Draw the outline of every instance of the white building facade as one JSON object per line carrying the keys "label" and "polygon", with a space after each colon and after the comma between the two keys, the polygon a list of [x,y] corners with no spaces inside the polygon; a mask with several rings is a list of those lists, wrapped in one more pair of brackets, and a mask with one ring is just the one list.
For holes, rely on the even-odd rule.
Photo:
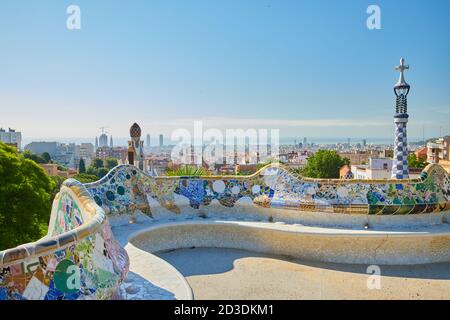
{"label": "white building facade", "polygon": [[352,165],[351,170],[355,179],[390,179],[392,175],[393,160],[389,158],[369,158],[369,165]]}
{"label": "white building facade", "polygon": [[0,141],[1,141],[9,145],[15,145],[19,151],[21,149],[21,145],[22,139],[21,132],[18,132],[13,129],[9,128],[7,132],[4,128],[0,128]]}

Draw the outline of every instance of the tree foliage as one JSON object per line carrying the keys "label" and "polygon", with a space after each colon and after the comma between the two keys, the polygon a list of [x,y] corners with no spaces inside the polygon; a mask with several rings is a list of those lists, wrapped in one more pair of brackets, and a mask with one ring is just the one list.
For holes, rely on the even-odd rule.
{"label": "tree foliage", "polygon": [[41,156],[45,162],[46,163],[50,163],[51,161],[51,157],[49,153],[47,152],[43,152]]}
{"label": "tree foliage", "polygon": [[81,158],[79,162],[78,171],[81,175],[82,174],[86,173],[86,169],[85,162],[83,158]]}
{"label": "tree foliage", "polygon": [[100,179],[98,177],[97,175],[92,175],[85,173],[80,173],[76,175],[73,178],[81,182],[82,183],[89,183],[94,182]]}
{"label": "tree foliage", "polygon": [[118,164],[118,163],[117,159],[113,158],[106,158],[104,161],[104,167],[105,167],[109,170],[110,170],[117,166]]}
{"label": "tree foliage", "polygon": [[97,170],[97,175],[99,178],[103,178],[109,171],[107,168],[103,167],[98,169]]}
{"label": "tree foliage", "polygon": [[[21,155],[23,158],[32,160],[33,161],[36,163],[41,164],[45,164],[50,162],[51,161],[50,157],[48,153],[46,153],[47,155],[44,156],[44,154],[40,155],[34,153],[29,150],[25,150]],[[48,158],[47,157],[48,154]]]}
{"label": "tree foliage", "polygon": [[43,169],[33,161],[23,156],[19,156],[16,150],[0,142],[0,242],[0,250],[5,249],[29,242],[37,240],[45,234],[47,227],[51,209],[51,194],[54,188],[55,184],[45,173]]}
{"label": "tree foliage", "polygon": [[415,153],[410,153],[412,154],[409,154],[407,159],[408,161],[408,166],[411,168],[417,169],[421,169],[425,168],[428,164],[428,163],[417,157]]}
{"label": "tree foliage", "polygon": [[94,175],[98,177],[98,178],[102,178],[104,176],[113,168],[118,165],[118,163],[117,159],[113,158],[99,159],[101,158],[96,158],[92,160],[92,165],[87,168],[86,173],[89,175]]}
{"label": "tree foliage", "polygon": [[103,159],[98,158],[94,158],[92,161],[92,167],[96,169],[103,167],[104,167],[104,164]]}
{"label": "tree foliage", "polygon": [[349,159],[341,157],[336,151],[324,150],[320,150],[308,158],[307,164],[304,168],[300,170],[300,174],[306,177],[315,178],[325,178],[330,179],[335,178],[339,178],[339,169],[345,165],[349,165]]}

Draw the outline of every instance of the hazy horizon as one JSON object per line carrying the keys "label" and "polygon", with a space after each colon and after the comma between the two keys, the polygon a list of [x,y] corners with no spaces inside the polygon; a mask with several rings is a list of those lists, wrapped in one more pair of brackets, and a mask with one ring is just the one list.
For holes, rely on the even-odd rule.
{"label": "hazy horizon", "polygon": [[[22,139],[22,148],[32,142],[47,142],[70,143],[74,143],[78,144],[83,143],[95,143],[95,137],[89,138],[75,137],[63,138],[49,137],[47,138],[28,138]],[[362,138],[350,138],[350,143],[353,144],[362,143],[364,138],[367,144],[393,145],[394,141],[393,138],[385,137],[387,138],[378,138],[370,137]],[[323,144],[328,144],[347,143],[348,138],[340,137],[306,137],[308,143]],[[303,142],[303,137],[280,137],[280,144],[293,144],[296,139],[298,143]],[[113,137],[114,146],[127,146],[127,142],[130,138],[122,137]],[[158,147],[158,137],[151,136],[151,147]],[[164,146],[172,145],[176,145],[177,141],[168,141],[166,136],[164,139]],[[413,143],[422,141],[422,138],[417,138],[411,137],[408,142]],[[146,139],[144,135],[142,138],[146,147]]]}

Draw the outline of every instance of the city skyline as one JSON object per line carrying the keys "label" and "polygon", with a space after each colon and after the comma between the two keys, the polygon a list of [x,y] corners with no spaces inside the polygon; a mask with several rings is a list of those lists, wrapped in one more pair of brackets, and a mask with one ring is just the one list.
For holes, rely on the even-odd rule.
{"label": "city skyline", "polygon": [[[228,128],[280,128],[280,137],[355,138],[373,137],[393,140],[393,86],[398,78],[394,68],[402,55],[412,66],[407,78],[413,89],[409,102],[409,135],[412,139],[431,138],[448,133],[450,116],[449,42],[441,41],[447,36],[450,25],[445,13],[450,9],[449,1],[434,1],[434,4],[380,1],[382,30],[369,30],[366,26],[367,4],[364,0],[350,3],[281,1],[273,2],[201,1],[189,4],[177,1],[177,10],[163,2],[137,2],[132,6],[122,6],[117,3],[77,1],[82,13],[82,30],[69,31],[65,27],[67,0],[57,4],[49,1],[27,4],[28,11],[18,1],[4,4],[0,14],[0,40],[3,49],[0,53],[0,92],[3,115],[0,126],[15,128],[23,133],[24,138],[43,139],[79,137],[85,139],[97,135],[99,126],[107,124],[113,136],[126,137],[129,123],[138,121],[144,131],[154,137],[161,133],[169,139],[173,130],[180,128],[192,129],[193,121],[202,120],[207,126],[224,130]],[[396,32],[400,29],[408,30],[400,38]],[[400,7],[403,15],[397,14]]]}
{"label": "city skyline", "polygon": [[[362,144],[365,140],[367,144],[382,145],[393,145],[394,142],[392,138],[361,137],[350,138],[342,137],[307,137],[308,143],[321,144],[344,144],[348,143],[348,139],[350,139],[350,145]],[[40,138],[26,137],[22,139],[22,147],[32,142],[45,142],[70,143],[80,144],[81,143],[91,143],[95,146],[95,137],[55,137]],[[304,137],[282,137],[280,140],[280,144],[293,144],[294,142],[301,143]],[[129,137],[114,137],[114,146],[122,147],[126,147]],[[151,147],[159,147],[158,137],[151,137]],[[170,140],[167,143],[166,136],[164,146],[174,146],[178,142]],[[409,137],[410,143],[422,142],[421,138]],[[437,137],[433,137],[428,139],[429,140]],[[147,147],[146,142],[145,145]]]}

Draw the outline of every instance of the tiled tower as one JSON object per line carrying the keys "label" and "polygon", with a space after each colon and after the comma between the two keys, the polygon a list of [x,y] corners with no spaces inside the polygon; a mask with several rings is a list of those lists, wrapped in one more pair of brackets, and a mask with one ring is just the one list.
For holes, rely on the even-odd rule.
{"label": "tiled tower", "polygon": [[402,57],[400,61],[400,65],[395,68],[400,72],[400,79],[394,87],[394,91],[396,96],[396,108],[394,117],[395,129],[394,157],[392,173],[392,179],[408,179],[409,177],[408,163],[407,159],[408,155],[407,140],[407,124],[409,116],[407,113],[407,96],[411,86],[404,80],[404,71],[409,69],[409,65],[405,65],[405,61]]}

